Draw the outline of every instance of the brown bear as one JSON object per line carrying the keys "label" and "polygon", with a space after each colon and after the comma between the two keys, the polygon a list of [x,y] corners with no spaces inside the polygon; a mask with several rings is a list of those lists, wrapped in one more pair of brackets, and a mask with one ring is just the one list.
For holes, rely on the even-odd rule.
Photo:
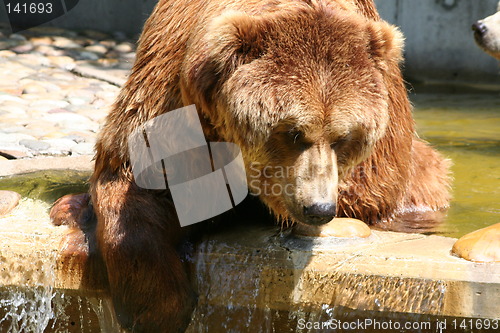
{"label": "brown bear", "polygon": [[474,32],[474,37],[476,42],[484,51],[500,61],[500,1],[497,7],[497,12],[490,16],[478,21],[471,26]]}
{"label": "brown bear", "polygon": [[[198,0],[185,2],[160,0],[146,24],[139,43],[135,65],[110,114],[96,144],[95,169],[90,182],[90,205],[96,216],[96,241],[106,267],[115,309],[122,326],[133,331],[164,332],[182,330],[188,322],[193,305],[192,290],[176,249],[183,231],[179,224],[169,191],[141,189],[134,181],[128,150],[128,137],[145,122],[182,106],[196,105],[207,141],[223,141],[235,143],[241,148],[246,167],[250,191],[257,195],[281,223],[323,224],[338,216],[353,217],[372,223],[397,221],[399,216],[437,211],[448,207],[449,191],[448,162],[416,135],[410,106],[399,66],[402,56],[403,37],[396,28],[380,20],[372,0]],[[60,200],[51,211],[56,223],[74,223],[78,210],[87,205],[88,195]],[[265,192],[264,183],[288,188],[286,192]],[[287,171],[278,175],[268,170],[277,170],[285,166]]]}

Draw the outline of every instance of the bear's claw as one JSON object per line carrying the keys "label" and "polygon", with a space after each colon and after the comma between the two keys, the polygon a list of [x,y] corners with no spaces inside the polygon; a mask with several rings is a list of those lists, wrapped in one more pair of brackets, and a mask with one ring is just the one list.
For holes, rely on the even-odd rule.
{"label": "bear's claw", "polygon": [[352,238],[365,238],[371,235],[371,229],[363,222],[359,220],[351,218],[335,218],[329,223],[319,226],[314,226],[302,224],[300,223],[295,226],[293,231],[295,235],[313,237],[329,237]]}
{"label": "bear's claw", "polygon": [[84,224],[89,218],[92,212],[92,208],[90,204],[90,197],[88,193],[82,193],[80,194],[74,194],[66,195],[56,201],[53,205],[50,211],[50,217],[54,225],[67,225],[71,227],[78,227],[83,229]]}
{"label": "bear's claw", "polygon": [[452,253],[466,260],[477,262],[500,262],[500,223],[472,232],[460,238],[454,245],[452,249]]}

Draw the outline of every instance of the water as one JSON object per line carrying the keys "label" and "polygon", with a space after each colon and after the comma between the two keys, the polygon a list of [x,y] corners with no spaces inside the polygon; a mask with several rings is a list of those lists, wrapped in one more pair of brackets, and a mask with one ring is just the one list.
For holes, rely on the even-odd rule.
{"label": "water", "polygon": [[417,130],[420,136],[433,144],[442,153],[453,161],[452,171],[454,176],[453,189],[453,200],[442,230],[444,236],[459,237],[469,232],[500,222],[500,92],[479,92],[461,91],[455,94],[418,94],[411,97],[416,106],[414,116],[417,123]]}
{"label": "water", "polygon": [[[342,331],[334,328],[343,323],[353,323],[376,319],[380,323],[397,322],[401,326],[408,322],[431,322],[435,325],[444,303],[447,282],[394,276],[379,276],[356,273],[356,255],[347,256],[345,260],[330,263],[326,266],[311,258],[312,252],[327,252],[340,246],[326,240],[317,241],[294,237],[288,232],[276,234],[275,229],[259,227],[246,231],[245,240],[239,242],[238,235],[245,231],[245,227],[217,234],[217,243],[206,239],[197,249],[193,262],[196,272],[196,288],[200,298],[187,333],[216,332],[246,332],[253,327],[259,332],[298,332],[305,333]],[[373,326],[366,329],[353,329],[345,331],[381,332]],[[398,330],[398,332],[420,332],[418,329]],[[347,247],[352,240],[342,240]],[[372,243],[373,239],[360,242]],[[320,329],[309,325],[320,325]],[[426,332],[435,330],[421,330]]]}

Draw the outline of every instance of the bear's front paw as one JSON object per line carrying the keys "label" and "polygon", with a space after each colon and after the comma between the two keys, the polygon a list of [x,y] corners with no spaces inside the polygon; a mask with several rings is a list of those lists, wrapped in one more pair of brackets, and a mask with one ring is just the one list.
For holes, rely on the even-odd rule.
{"label": "bear's front paw", "polygon": [[331,222],[318,226],[314,226],[298,223],[293,230],[294,234],[301,236],[314,237],[329,237],[352,238],[365,238],[371,235],[371,229],[363,222],[359,220],[350,218],[334,218]]}
{"label": "bear's front paw", "polygon": [[79,194],[72,194],[63,196],[54,203],[50,211],[50,217],[54,225],[67,225],[73,227],[82,227],[88,216],[88,211],[93,209],[89,206],[90,198],[89,193],[83,193]]}
{"label": "bear's front paw", "polygon": [[472,232],[460,238],[454,245],[452,249],[452,253],[466,260],[477,262],[500,262],[500,223]]}

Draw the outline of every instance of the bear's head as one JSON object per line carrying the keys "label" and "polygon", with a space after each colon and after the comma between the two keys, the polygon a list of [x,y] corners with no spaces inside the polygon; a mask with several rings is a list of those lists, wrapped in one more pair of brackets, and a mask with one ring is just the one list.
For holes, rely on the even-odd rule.
{"label": "bear's head", "polygon": [[202,47],[193,52],[188,59],[183,80],[183,95],[186,103],[196,103],[221,140],[233,142],[240,146],[245,160],[250,192],[258,196],[281,220],[313,224],[327,223],[335,217],[339,183],[357,165],[369,156],[378,142],[385,134],[389,118],[389,98],[384,77],[391,66],[397,65],[401,59],[403,38],[397,29],[384,22],[369,20],[352,11],[305,5],[258,15],[250,15],[239,12],[226,12],[209,25],[202,38]]}
{"label": "bear's head", "polygon": [[500,60],[500,1],[497,8],[497,13],[477,22],[473,24],[472,28],[474,32],[474,37],[477,44],[487,53],[499,60]]}

